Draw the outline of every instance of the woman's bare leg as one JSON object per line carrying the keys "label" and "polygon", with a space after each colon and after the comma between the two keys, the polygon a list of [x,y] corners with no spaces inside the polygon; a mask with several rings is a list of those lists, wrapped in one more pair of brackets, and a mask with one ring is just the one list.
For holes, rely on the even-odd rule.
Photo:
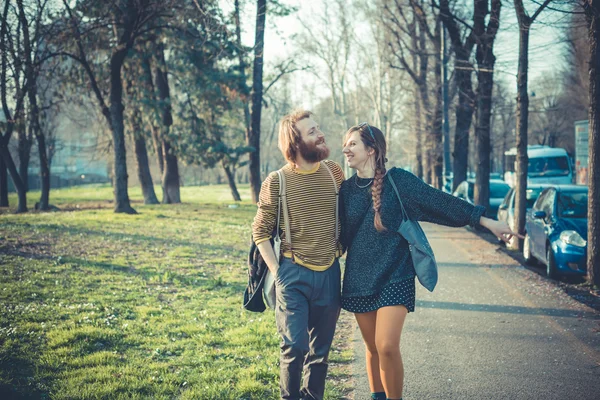
{"label": "woman's bare leg", "polygon": [[382,307],[376,311],[375,345],[379,360],[380,374],[382,384],[389,399],[401,399],[403,390],[404,371],[400,349],[400,340],[404,322],[408,312],[405,306],[399,305],[395,306]]}
{"label": "woman's bare leg", "polygon": [[379,358],[375,341],[376,333],[377,311],[373,311],[371,312],[354,314],[363,338],[365,344],[366,354],[366,365],[368,378],[371,392],[384,392],[384,387],[381,380],[380,373]]}

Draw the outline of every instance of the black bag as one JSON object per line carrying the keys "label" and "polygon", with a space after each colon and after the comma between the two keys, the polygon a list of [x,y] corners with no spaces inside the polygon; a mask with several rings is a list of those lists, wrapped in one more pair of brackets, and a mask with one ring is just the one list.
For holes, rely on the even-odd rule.
{"label": "black bag", "polygon": [[[265,280],[268,271],[268,267],[261,254],[253,238],[252,239],[248,259],[248,283],[243,295],[243,306],[246,310],[254,312],[264,312],[266,308],[264,297],[264,292]],[[278,197],[277,224],[271,236],[270,243],[276,252],[275,240],[279,240],[280,236],[279,230],[280,226],[280,213],[282,206],[282,198],[285,188],[285,179],[281,170],[277,171],[279,176],[280,188]],[[270,301],[274,303],[274,290],[272,290]],[[274,280],[270,280],[270,284],[274,284]],[[281,254],[279,254],[278,261],[281,257]],[[285,214],[288,209],[284,209]],[[273,303],[270,307],[274,307]]]}
{"label": "black bag", "polygon": [[[266,274],[267,266],[258,248],[253,239],[248,256],[248,284],[244,292],[243,302],[243,306],[246,310],[254,312],[263,312],[266,308],[263,298],[263,287]],[[271,239],[271,243],[273,246],[273,239]]]}

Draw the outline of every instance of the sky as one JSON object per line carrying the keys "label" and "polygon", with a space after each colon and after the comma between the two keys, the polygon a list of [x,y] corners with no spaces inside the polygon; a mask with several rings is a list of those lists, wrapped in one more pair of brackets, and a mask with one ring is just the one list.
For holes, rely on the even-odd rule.
{"label": "sky", "polygon": [[[529,73],[530,91],[535,91],[535,82],[544,76],[553,74],[559,71],[564,65],[562,54],[564,47],[563,33],[559,27],[568,21],[568,15],[550,10],[545,10],[540,15],[532,27],[530,37],[530,62]],[[326,0],[306,0],[302,1],[284,0],[283,2],[297,7],[298,11],[287,17],[274,17],[267,14],[267,26],[265,34],[265,60],[267,67],[280,59],[293,56],[294,48],[292,36],[302,31],[303,27],[298,20],[310,21]],[[495,43],[496,67],[495,79],[504,81],[509,89],[516,93],[516,80],[519,43],[518,26],[512,1],[504,1],[501,13],[501,22],[500,31]],[[245,3],[244,15],[242,20],[244,33],[243,38],[245,44],[252,46],[254,39],[254,21],[256,10],[254,1],[249,1]],[[309,100],[301,93],[306,83],[305,77],[297,76],[292,80],[296,82],[296,93],[301,101],[308,104],[299,104],[299,106],[311,107],[310,102],[318,102],[320,98],[313,98]],[[226,11],[233,9],[233,0],[221,0],[221,8]],[[537,6],[532,0],[524,0],[531,14]],[[325,87],[317,89],[318,97],[325,97],[329,94]],[[353,28],[360,30],[360,21],[353,21]],[[367,29],[365,25],[362,29]]]}

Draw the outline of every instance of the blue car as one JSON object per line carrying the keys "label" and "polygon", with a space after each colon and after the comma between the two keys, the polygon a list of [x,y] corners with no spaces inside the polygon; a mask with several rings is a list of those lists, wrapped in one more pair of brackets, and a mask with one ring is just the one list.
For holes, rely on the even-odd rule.
{"label": "blue car", "polygon": [[546,188],[540,195],[526,217],[526,234],[523,247],[523,255],[527,263],[533,263],[537,260],[546,266],[546,276],[554,279],[562,275],[585,275],[587,270],[586,266],[587,256],[587,216],[588,190],[587,186],[577,185],[557,185]]}

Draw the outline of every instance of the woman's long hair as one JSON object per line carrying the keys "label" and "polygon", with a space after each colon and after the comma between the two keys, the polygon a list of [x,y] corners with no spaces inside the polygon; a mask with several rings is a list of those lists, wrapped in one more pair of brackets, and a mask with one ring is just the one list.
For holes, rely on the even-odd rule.
{"label": "woman's long hair", "polygon": [[386,231],[386,227],[382,224],[380,211],[381,203],[381,193],[383,186],[383,182],[386,172],[386,155],[387,147],[384,134],[379,129],[364,123],[350,128],[345,136],[344,145],[347,141],[352,133],[358,131],[362,142],[368,148],[372,148],[375,152],[375,173],[373,181],[372,190],[373,208],[375,212],[374,225],[378,232]]}

